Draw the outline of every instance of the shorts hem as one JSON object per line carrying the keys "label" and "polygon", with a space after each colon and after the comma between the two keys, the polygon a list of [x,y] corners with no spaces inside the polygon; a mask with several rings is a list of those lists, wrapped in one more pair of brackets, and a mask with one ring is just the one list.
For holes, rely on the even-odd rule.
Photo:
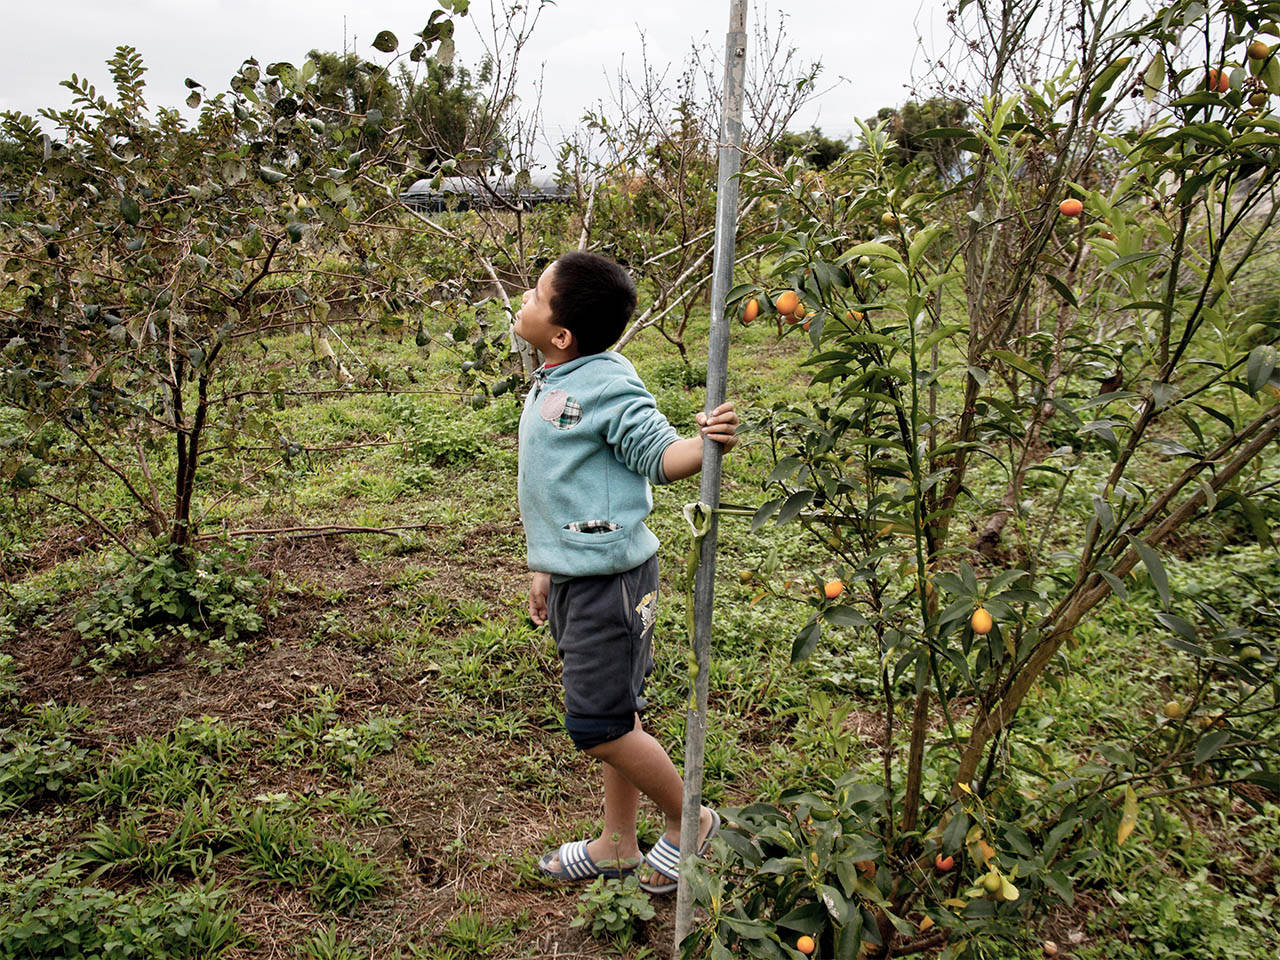
{"label": "shorts hem", "polygon": [[576,747],[580,750],[587,750],[621,738],[634,729],[636,712],[626,714],[600,717],[588,716],[566,715],[564,723],[566,731]]}

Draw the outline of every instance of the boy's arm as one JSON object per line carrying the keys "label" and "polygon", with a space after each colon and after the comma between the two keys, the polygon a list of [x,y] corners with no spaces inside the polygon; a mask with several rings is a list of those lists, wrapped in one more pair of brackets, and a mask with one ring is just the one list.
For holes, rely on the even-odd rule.
{"label": "boy's arm", "polygon": [[736,430],[739,420],[732,403],[728,401],[715,409],[709,418],[705,413],[698,413],[696,420],[701,429],[698,435],[676,441],[667,446],[663,454],[662,467],[667,480],[671,482],[694,475],[701,470],[704,438],[718,442],[722,445],[724,452],[728,452],[737,443]]}

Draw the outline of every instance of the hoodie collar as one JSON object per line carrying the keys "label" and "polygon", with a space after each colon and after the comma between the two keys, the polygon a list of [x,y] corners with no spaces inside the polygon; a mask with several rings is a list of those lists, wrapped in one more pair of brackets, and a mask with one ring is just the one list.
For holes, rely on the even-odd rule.
{"label": "hoodie collar", "polygon": [[604,351],[604,352],[580,356],[549,367],[545,364],[539,367],[532,375],[535,391],[539,391],[550,379],[560,377],[573,371],[586,364],[596,360],[605,359],[612,361],[615,355],[612,351]]}

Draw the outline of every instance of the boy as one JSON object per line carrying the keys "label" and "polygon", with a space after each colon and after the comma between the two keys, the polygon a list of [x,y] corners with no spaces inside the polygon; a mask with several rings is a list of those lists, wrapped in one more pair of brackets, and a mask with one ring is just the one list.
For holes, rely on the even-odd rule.
{"label": "boy", "polygon": [[[653,507],[649,483],[669,483],[700,471],[704,437],[732,449],[738,418],[730,402],[697,417],[700,434],[683,440],[661,414],[628,360],[611,350],[637,305],[634,285],[620,265],[593,253],[571,252],[550,265],[524,297],[513,330],[545,355],[526,400],[519,427],[519,500],[533,576],[528,611],[536,626],[548,621],[563,663],[566,729],[577,747],[603,763],[605,814],[600,837],[565,844],[539,861],[542,871],[558,879],[577,880],[631,873],[640,855],[635,824],[639,794],[646,794],[667,815],[665,834],[644,859],[640,885],[650,893],[669,893],[677,888],[683,784],[664,748],[641,727],[644,680],[654,667],[650,651],[658,588],[657,539],[643,522]],[[719,826],[719,816],[705,805],[700,812],[702,851]]]}

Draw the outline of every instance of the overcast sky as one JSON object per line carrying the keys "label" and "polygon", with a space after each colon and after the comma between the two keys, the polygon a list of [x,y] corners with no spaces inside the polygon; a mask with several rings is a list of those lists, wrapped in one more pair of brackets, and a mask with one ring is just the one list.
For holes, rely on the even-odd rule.
{"label": "overcast sky", "polygon": [[[344,0],[183,0],[14,0],[5,4],[4,29],[0,34],[0,108],[34,113],[42,106],[66,106],[68,93],[57,84],[75,71],[109,94],[110,77],[104,63],[119,43],[135,46],[148,66],[148,101],[178,107],[186,97],[183,79],[189,75],[219,93],[245,57],[300,62],[309,49],[341,50],[344,44],[365,56],[386,60],[369,45],[379,29],[390,28],[404,41],[424,25],[435,3],[392,0],[358,5]],[[881,106],[905,101],[912,73],[922,71],[926,51],[935,51],[945,42],[944,0],[775,0],[767,5],[751,0],[749,18],[786,16],[787,37],[803,56],[823,62],[822,87],[832,87],[800,116],[792,128],[818,123],[828,135],[847,137],[857,117],[869,117]],[[549,137],[578,123],[585,108],[607,95],[606,76],[616,72],[619,62],[638,63],[642,31],[652,60],[662,62],[687,57],[691,41],[705,41],[722,51],[730,0],[647,0],[641,5],[599,0],[562,0],[544,11],[521,63],[521,77],[543,76],[542,115]],[[457,46],[461,62],[474,62],[482,50],[472,27],[461,23]],[[489,0],[472,0],[472,19],[488,23]]]}

